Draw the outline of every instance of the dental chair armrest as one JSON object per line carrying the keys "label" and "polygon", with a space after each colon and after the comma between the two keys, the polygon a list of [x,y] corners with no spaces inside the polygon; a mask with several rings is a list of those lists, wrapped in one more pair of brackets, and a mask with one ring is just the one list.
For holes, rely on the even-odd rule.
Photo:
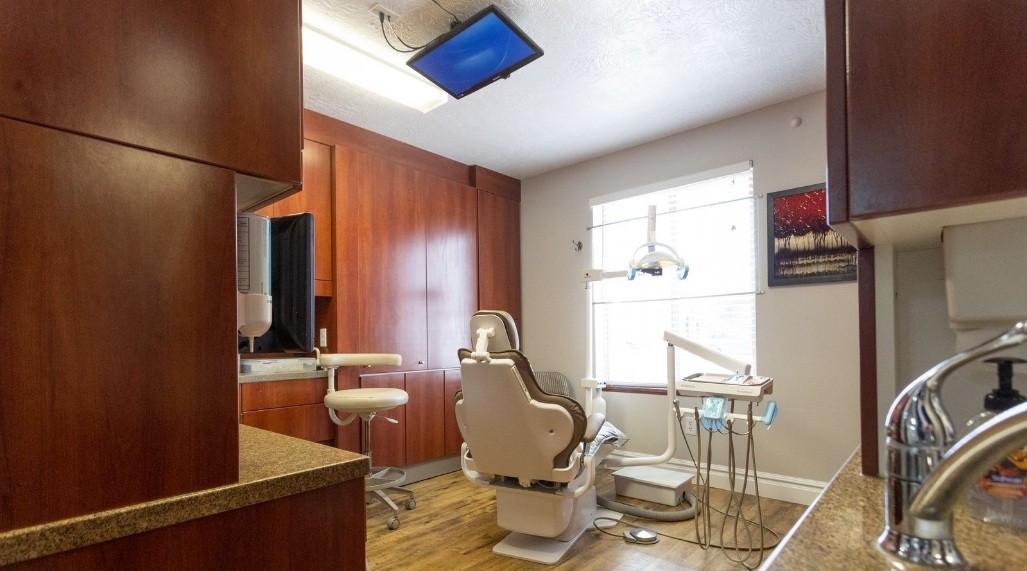
{"label": "dental chair armrest", "polygon": [[466,442],[461,445],[461,469],[466,478],[476,485],[487,486],[492,484],[493,479],[486,476],[469,467],[467,461],[469,457],[469,449]]}
{"label": "dental chair armrest", "polygon": [[601,413],[597,412],[592,414],[588,417],[585,431],[581,441],[588,443],[592,442],[597,436],[599,431],[605,422],[605,415]]}

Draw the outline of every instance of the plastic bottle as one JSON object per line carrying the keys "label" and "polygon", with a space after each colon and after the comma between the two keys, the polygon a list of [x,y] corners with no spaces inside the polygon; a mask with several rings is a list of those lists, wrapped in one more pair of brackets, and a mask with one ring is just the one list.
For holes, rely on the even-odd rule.
{"label": "plastic bottle", "polygon": [[[1007,458],[990,470],[975,483],[968,494],[967,509],[972,516],[987,522],[1027,528],[1027,448],[1012,451]],[[1013,364],[1027,362],[1021,359],[1002,357],[985,360],[998,366],[999,387],[984,397],[984,411],[971,419],[966,425],[972,430],[1003,411],[1027,400],[1024,396],[1012,388]]]}

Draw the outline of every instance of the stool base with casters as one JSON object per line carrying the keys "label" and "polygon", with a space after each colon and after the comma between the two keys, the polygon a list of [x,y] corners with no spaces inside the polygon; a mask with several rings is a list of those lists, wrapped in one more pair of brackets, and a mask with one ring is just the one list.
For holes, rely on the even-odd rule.
{"label": "stool base with casters", "polygon": [[[415,509],[416,501],[413,491],[400,486],[406,481],[406,474],[403,470],[392,467],[374,467],[371,446],[371,422],[378,416],[392,423],[398,422],[380,413],[404,404],[408,401],[408,394],[404,390],[393,388],[364,388],[340,390],[335,390],[335,369],[340,366],[383,365],[401,365],[401,356],[391,354],[318,354],[318,363],[328,370],[328,391],[323,401],[333,422],[341,426],[348,425],[359,416],[362,422],[362,454],[367,455],[372,464],[371,471],[365,482],[366,503],[379,501],[391,510],[391,517],[387,518],[386,525],[391,530],[399,529],[399,508],[386,492],[394,491],[407,495],[402,505],[407,509]],[[344,419],[339,417],[339,413],[349,415]]]}

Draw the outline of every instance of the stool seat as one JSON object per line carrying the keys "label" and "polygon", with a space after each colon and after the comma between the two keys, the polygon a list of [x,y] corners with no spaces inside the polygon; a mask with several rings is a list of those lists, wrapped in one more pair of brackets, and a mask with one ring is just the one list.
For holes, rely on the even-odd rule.
{"label": "stool seat", "polygon": [[405,390],[394,388],[359,388],[342,390],[328,393],[324,398],[325,406],[340,412],[351,413],[366,413],[377,412],[394,408],[408,402],[408,395]]}

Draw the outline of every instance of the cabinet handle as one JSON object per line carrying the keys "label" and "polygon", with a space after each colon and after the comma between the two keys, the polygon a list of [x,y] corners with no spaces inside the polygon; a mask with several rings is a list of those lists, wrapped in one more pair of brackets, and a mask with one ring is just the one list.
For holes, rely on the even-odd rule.
{"label": "cabinet handle", "polygon": [[422,360],[418,360],[417,364],[422,365],[426,363]]}

